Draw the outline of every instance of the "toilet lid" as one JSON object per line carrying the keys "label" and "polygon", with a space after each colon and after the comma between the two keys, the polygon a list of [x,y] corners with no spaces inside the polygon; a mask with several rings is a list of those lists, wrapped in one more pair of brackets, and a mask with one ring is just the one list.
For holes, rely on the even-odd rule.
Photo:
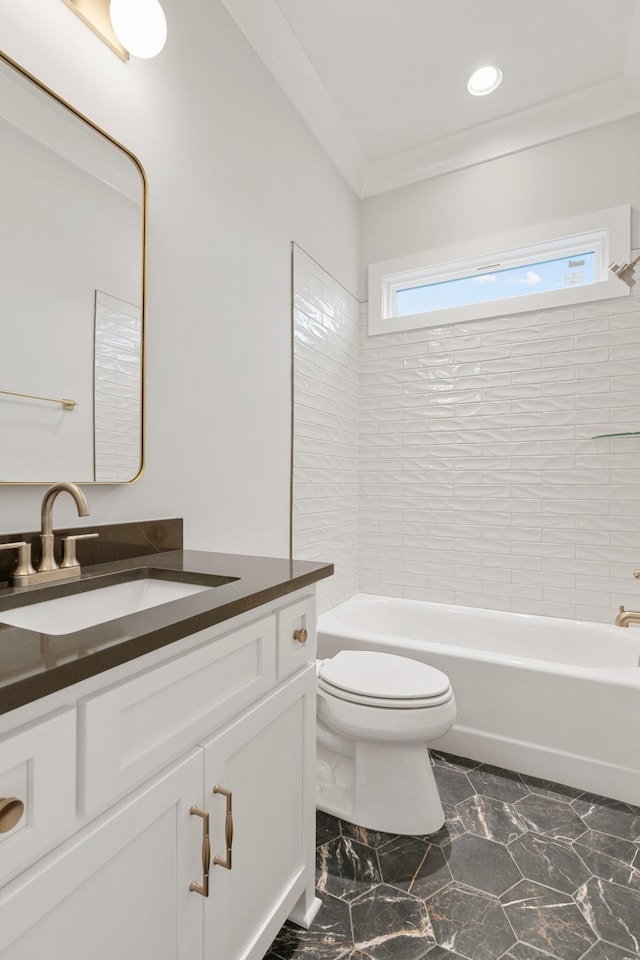
{"label": "toilet lid", "polygon": [[318,674],[323,683],[344,692],[369,699],[413,701],[439,697],[451,691],[448,677],[442,672],[419,661],[390,654],[365,651],[340,651],[337,655],[326,661],[319,667]]}

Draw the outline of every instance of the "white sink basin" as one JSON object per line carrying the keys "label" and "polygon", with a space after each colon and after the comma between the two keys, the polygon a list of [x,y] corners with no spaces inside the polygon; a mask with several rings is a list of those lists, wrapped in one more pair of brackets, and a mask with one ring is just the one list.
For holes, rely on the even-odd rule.
{"label": "white sink basin", "polygon": [[211,587],[206,585],[148,578],[125,582],[40,602],[0,612],[0,622],[32,631],[53,635],[67,634],[196,594]]}

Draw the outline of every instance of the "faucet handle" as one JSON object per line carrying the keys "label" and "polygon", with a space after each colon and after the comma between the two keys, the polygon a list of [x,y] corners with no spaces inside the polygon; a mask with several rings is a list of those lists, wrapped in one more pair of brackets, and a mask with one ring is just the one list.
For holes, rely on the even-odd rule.
{"label": "faucet handle", "polygon": [[16,549],[18,553],[17,565],[12,574],[12,579],[18,577],[24,576],[35,573],[35,571],[31,563],[31,543],[23,541],[0,544],[0,550]]}
{"label": "faucet handle", "polygon": [[634,570],[633,574],[636,579],[640,579],[640,569],[635,569],[637,570]]}
{"label": "faucet handle", "polygon": [[99,537],[99,532],[85,534],[73,535],[62,538],[64,546],[64,553],[63,560],[60,568],[80,567],[76,555],[76,541],[81,540],[90,539]]}

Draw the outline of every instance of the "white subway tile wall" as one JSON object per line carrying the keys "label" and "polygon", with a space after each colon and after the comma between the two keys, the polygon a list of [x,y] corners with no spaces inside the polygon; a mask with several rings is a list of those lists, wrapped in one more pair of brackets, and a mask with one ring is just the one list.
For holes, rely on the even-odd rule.
{"label": "white subway tile wall", "polygon": [[368,337],[365,308],[361,308],[358,338],[358,303],[307,256],[295,251],[294,557],[333,560],[338,573],[325,587],[320,609],[327,609],[358,591],[542,615],[611,622],[620,603],[637,610],[640,587],[631,574],[640,563],[640,437],[592,439],[595,434],[640,430],[640,296],[422,330]]}
{"label": "white subway tile wall", "polygon": [[298,559],[329,561],[335,564],[335,576],[319,584],[319,612],[327,610],[358,592],[359,569],[358,544],[358,448],[359,426],[358,391],[359,355],[359,302],[299,248],[294,247],[294,439],[293,504],[293,556]]}
{"label": "white subway tile wall", "polygon": [[142,324],[140,308],[96,290],[95,313],[95,355],[94,386],[95,446],[95,481],[130,481],[136,477],[141,467],[142,367]]}
{"label": "white subway tile wall", "polygon": [[364,317],[361,324],[360,549],[362,558],[360,591],[542,615],[612,622],[619,603],[638,608],[640,587],[631,574],[640,560],[640,437],[593,440],[595,434],[640,430],[640,296],[617,300],[369,338]]}

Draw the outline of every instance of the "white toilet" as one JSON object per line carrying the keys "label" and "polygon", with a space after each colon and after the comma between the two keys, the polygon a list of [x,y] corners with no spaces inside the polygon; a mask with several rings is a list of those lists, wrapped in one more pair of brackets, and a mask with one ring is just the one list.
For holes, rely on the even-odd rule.
{"label": "white toilet", "polygon": [[342,651],[330,659],[317,661],[317,741],[316,802],[319,809],[368,829],[400,834],[425,834],[437,831],[444,823],[444,814],[425,744],[443,735],[451,728],[456,716],[456,705],[448,677],[444,673],[421,662],[391,654],[362,651]]}

